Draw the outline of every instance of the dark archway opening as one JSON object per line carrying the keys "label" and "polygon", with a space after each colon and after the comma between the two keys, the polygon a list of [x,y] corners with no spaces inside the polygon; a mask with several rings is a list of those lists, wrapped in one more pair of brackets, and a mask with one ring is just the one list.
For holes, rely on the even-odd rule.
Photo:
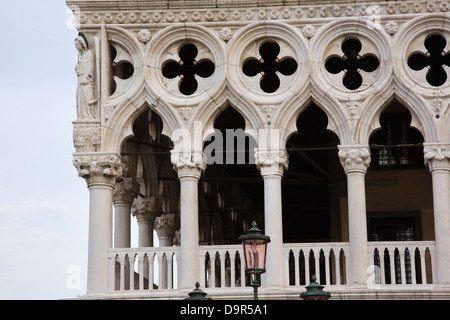
{"label": "dark archway opening", "polygon": [[346,206],[345,198],[346,194],[346,177],[338,158],[338,147],[339,141],[338,137],[327,129],[328,119],[325,113],[313,103],[300,114],[297,123],[298,131],[289,138],[286,146],[289,156],[289,169],[285,171],[282,183],[283,217],[283,233],[285,243],[342,241],[341,232],[341,206]]}
{"label": "dark archway opening", "polygon": [[254,150],[256,143],[253,138],[244,133],[245,127],[245,120],[234,108],[229,107],[216,118],[214,126],[217,132],[204,143],[204,149],[208,165],[199,183],[199,207],[200,243],[214,245],[231,244],[238,244],[240,236],[246,232],[254,219],[262,229],[264,225],[264,192],[263,180],[254,163]]}
{"label": "dark archway opening", "polygon": [[[179,205],[180,185],[178,177],[176,172],[173,168],[170,158],[170,150],[174,147],[171,139],[162,133],[163,129],[163,122],[160,116],[149,108],[136,118],[133,125],[133,136],[128,138],[123,144],[121,155],[128,167],[126,176],[134,178],[140,185],[140,190],[139,195],[142,197],[158,197],[162,205],[162,214],[174,214],[179,222]],[[134,217],[131,221],[135,221]]]}
{"label": "dark archway opening", "polygon": [[432,205],[432,195],[431,176],[424,163],[423,154],[423,146],[424,138],[420,132],[411,127],[411,114],[402,104],[395,100],[383,110],[380,119],[381,128],[372,134],[369,141],[371,152],[371,164],[366,175],[366,193],[368,236],[368,241],[393,241],[432,240],[434,236]]}

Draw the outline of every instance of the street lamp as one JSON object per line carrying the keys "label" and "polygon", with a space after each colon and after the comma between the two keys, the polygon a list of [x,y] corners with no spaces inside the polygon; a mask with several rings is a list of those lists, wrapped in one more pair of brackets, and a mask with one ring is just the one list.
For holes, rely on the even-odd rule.
{"label": "street lamp", "polygon": [[260,285],[260,275],[266,271],[265,267],[266,259],[267,245],[270,241],[270,237],[264,235],[261,230],[257,226],[255,220],[252,224],[252,228],[249,229],[246,234],[241,236],[239,239],[242,242],[245,262],[245,271],[250,274],[251,280],[251,285],[254,289],[254,300],[258,300],[258,296],[257,292]]}

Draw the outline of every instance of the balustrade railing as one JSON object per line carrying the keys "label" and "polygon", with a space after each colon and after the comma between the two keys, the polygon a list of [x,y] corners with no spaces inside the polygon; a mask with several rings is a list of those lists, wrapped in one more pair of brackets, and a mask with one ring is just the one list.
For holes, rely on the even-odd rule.
{"label": "balustrade railing", "polygon": [[[179,255],[180,247],[162,247],[160,248],[128,248],[110,249],[108,253],[109,261],[109,291],[117,291],[176,290],[178,286]],[[402,242],[368,242],[368,253],[371,265],[368,270],[368,285],[395,285],[406,284],[419,285],[432,284],[435,277],[435,243],[431,241],[425,241],[415,242],[406,241]],[[347,286],[348,268],[350,262],[349,249],[349,242],[337,242],[335,243],[317,243],[283,244],[285,286],[297,287],[306,285],[310,283],[312,275],[316,275],[318,283],[328,286]],[[249,279],[244,270],[244,263],[241,245],[225,245],[221,246],[199,246],[200,273],[199,280],[201,288],[230,288],[237,290],[250,285]]]}
{"label": "balustrade railing", "polygon": [[349,256],[349,244],[345,242],[338,242],[336,243],[312,243],[290,244],[284,244],[285,270],[285,281],[286,285],[295,286],[305,285],[309,284],[313,275],[317,276],[317,282],[328,286],[333,285],[345,285],[347,281],[347,268]]}
{"label": "balustrade railing", "polygon": [[110,249],[108,253],[109,261],[109,287],[110,291],[140,290],[169,289],[177,289],[176,279],[178,278],[176,273],[178,269],[176,263],[176,258],[179,253],[179,247],[162,247],[160,248],[130,248]]}
{"label": "balustrade railing", "polygon": [[368,242],[370,260],[373,265],[374,284],[378,284],[382,285],[389,284],[393,285],[404,284],[432,284],[435,277],[435,241],[400,241],[398,242]]}

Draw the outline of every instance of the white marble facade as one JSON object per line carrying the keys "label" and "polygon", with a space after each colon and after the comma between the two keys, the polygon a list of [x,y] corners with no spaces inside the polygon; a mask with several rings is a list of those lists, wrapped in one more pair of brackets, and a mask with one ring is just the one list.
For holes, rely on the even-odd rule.
{"label": "white marble facade", "polygon": [[[182,267],[179,276],[180,289],[192,289],[201,268],[198,262],[198,234],[196,193],[198,180],[206,165],[201,151],[203,142],[220,110],[230,103],[245,119],[247,132],[258,142],[257,165],[264,179],[264,186],[272,196],[265,198],[265,209],[278,214],[266,214],[266,232],[272,240],[265,284],[266,288],[283,288],[282,250],[278,250],[283,244],[281,233],[281,179],[289,164],[283,150],[287,139],[296,130],[296,118],[312,100],[328,115],[328,128],[340,138],[339,157],[347,175],[348,193],[350,251],[353,259],[350,263],[353,285],[365,284],[367,265],[367,236],[361,231],[365,229],[365,210],[364,177],[370,162],[368,147],[369,136],[380,126],[378,120],[381,111],[393,98],[401,101],[411,113],[413,126],[421,132],[425,141],[425,159],[432,174],[436,248],[437,284],[450,287],[450,109],[450,83],[448,79],[440,84],[430,84],[426,76],[431,66],[424,65],[421,70],[413,70],[408,64],[408,58],[415,53],[426,53],[425,40],[431,35],[438,35],[446,41],[442,56],[450,55],[450,1],[343,1],[326,3],[322,1],[241,1],[237,0],[209,1],[200,0],[182,1],[139,1],[65,0],[76,16],[78,30],[89,47],[76,46],[81,52],[78,66],[89,65],[92,71],[88,89],[85,81],[80,80],[78,107],[79,115],[74,124],[74,164],[80,176],[86,179],[90,195],[90,224],[88,282],[88,295],[101,295],[109,291],[107,249],[112,247],[112,203],[119,202],[116,182],[127,169],[126,161],[120,157],[123,141],[133,135],[133,121],[147,108],[158,114],[163,122],[163,134],[169,137],[184,132],[191,138],[173,149],[171,159],[180,181],[181,243]],[[278,45],[280,63],[290,58],[296,66],[293,73],[278,72],[279,87],[271,93],[261,87],[263,74],[248,75],[243,72],[243,64],[252,59],[261,60],[259,50],[267,41]],[[356,70],[362,81],[349,89],[343,80],[349,70],[343,69],[333,73],[324,68],[329,57],[343,58],[342,42],[355,38],[360,44],[359,59],[369,56],[377,61],[374,68],[363,66]],[[182,66],[179,48],[187,44],[196,46],[196,63],[208,62],[213,71],[189,78],[183,75],[165,76],[162,69],[171,62]],[[135,209],[135,215],[140,217],[140,228],[153,228],[155,222],[161,226],[160,209],[146,209],[142,215]],[[120,201],[123,210],[132,212],[132,199],[138,195],[130,181],[126,187],[134,197]],[[276,141],[268,148],[259,130],[277,130]],[[196,86],[189,94],[182,93],[180,82],[195,80]],[[443,64],[442,70],[449,75],[450,66]],[[152,243],[139,235],[142,243]],[[106,228],[93,228],[100,223]],[[78,77],[84,77],[79,67]],[[171,234],[176,231],[171,223]]]}

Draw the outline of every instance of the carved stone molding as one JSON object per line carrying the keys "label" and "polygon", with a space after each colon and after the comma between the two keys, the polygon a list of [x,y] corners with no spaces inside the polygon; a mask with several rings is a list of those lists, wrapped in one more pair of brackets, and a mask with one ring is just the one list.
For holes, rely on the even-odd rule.
{"label": "carved stone molding", "polygon": [[97,121],[93,122],[73,122],[74,127],[73,134],[73,141],[75,149],[77,153],[84,152],[97,152],[100,150],[101,142],[101,132],[100,123]]}
{"label": "carved stone molding", "polygon": [[[384,15],[388,16],[396,14],[404,15],[409,14],[418,14],[436,12],[447,12],[450,8],[449,1],[435,1],[417,0],[413,2],[380,2],[376,4],[358,3],[350,1],[327,5],[320,1],[302,1],[302,5],[292,4],[274,5],[275,1],[244,1],[226,0],[220,1],[220,6],[216,8],[216,2],[206,1],[144,1],[100,1],[68,0],[67,4],[76,12],[76,23],[81,24],[97,24],[101,23],[132,24],[152,23],[203,22],[246,21],[265,20],[269,19],[276,20],[329,18],[330,17],[352,17],[357,16],[369,18]],[[119,12],[116,7],[122,8]]]}
{"label": "carved stone molding", "polygon": [[222,40],[227,41],[231,39],[233,34],[231,29],[227,27],[223,27],[219,32],[219,35]]}
{"label": "carved stone molding", "polygon": [[131,211],[132,215],[136,217],[138,223],[144,222],[145,223],[153,223],[157,217],[161,216],[162,212],[162,208],[160,200],[156,197],[137,197],[133,202]]}
{"label": "carved stone molding", "polygon": [[115,186],[116,179],[123,175],[125,165],[119,156],[115,154],[78,154],[74,155],[73,164],[76,168],[78,172],[78,175],[86,180],[88,187],[99,185],[103,185],[111,187]]}
{"label": "carved stone molding", "polygon": [[353,121],[359,119],[360,112],[359,103],[357,102],[349,102],[345,104],[345,107],[347,112],[347,116],[349,120]]}
{"label": "carved stone molding", "polygon": [[450,171],[450,143],[424,143],[424,159],[425,163],[429,168],[431,172],[437,170],[443,170]]}
{"label": "carved stone molding", "polygon": [[302,32],[305,37],[309,39],[313,37],[314,36],[316,32],[316,28],[312,25],[310,24],[308,24],[303,27]]}
{"label": "carved stone molding", "polygon": [[272,118],[274,114],[275,113],[276,113],[279,107],[278,105],[258,105],[258,106],[261,111],[266,117],[268,120]]}
{"label": "carved stone molding", "polygon": [[143,29],[139,31],[137,35],[139,41],[143,43],[147,43],[151,39],[151,35],[150,31],[146,29]]}
{"label": "carved stone molding", "polygon": [[271,150],[255,149],[255,156],[256,164],[257,168],[261,171],[261,176],[274,175],[278,175],[282,176],[284,171],[288,169],[288,153],[284,150]]}
{"label": "carved stone molding", "polygon": [[195,109],[192,107],[182,107],[178,109],[181,117],[183,121],[187,122],[191,118],[193,114]]}
{"label": "carved stone molding", "polygon": [[342,165],[344,169],[347,174],[349,173],[358,172],[366,173],[367,169],[371,162],[370,151],[369,147],[365,145],[352,145],[350,146],[339,146],[339,151],[338,155]]}
{"label": "carved stone molding", "polygon": [[115,188],[113,192],[113,202],[116,203],[120,203],[120,202],[132,204],[133,200],[139,195],[140,185],[134,178],[130,177],[123,177],[122,180],[116,183]]}

